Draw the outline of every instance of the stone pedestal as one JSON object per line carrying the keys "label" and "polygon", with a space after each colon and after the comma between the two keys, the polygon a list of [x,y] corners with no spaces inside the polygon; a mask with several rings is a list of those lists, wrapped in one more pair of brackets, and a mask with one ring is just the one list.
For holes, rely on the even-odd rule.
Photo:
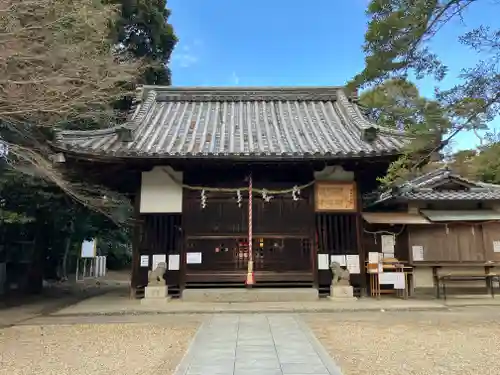
{"label": "stone pedestal", "polygon": [[332,300],[339,301],[352,301],[357,300],[353,295],[353,287],[349,285],[332,285],[330,288],[330,297],[328,297]]}
{"label": "stone pedestal", "polygon": [[145,286],[145,295],[141,302],[142,305],[155,305],[164,303],[169,301],[171,299],[168,295],[168,286],[164,285],[159,286]]}

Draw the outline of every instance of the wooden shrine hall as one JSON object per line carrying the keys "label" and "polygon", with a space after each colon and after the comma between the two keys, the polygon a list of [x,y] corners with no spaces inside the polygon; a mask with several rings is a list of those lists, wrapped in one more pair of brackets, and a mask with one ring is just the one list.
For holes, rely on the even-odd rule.
{"label": "wooden shrine hall", "polygon": [[138,90],[136,102],[127,122],[114,128],[88,131],[61,131],[54,146],[64,155],[65,160],[97,176],[100,183],[134,197],[137,224],[134,233],[132,290],[138,291],[147,283],[147,272],[161,261],[167,263],[166,281],[172,294],[191,288],[230,286],[243,286],[249,282],[256,286],[314,287],[324,292],[330,286],[329,258],[333,255],[349,255],[348,267],[351,273],[351,283],[358,288],[366,283],[364,260],[366,256],[361,239],[361,196],[377,188],[377,177],[385,175],[389,164],[397,158],[408,139],[397,131],[377,126],[366,119],[356,103],[356,97],[347,96],[342,87],[232,88],[195,88],[144,86]]}

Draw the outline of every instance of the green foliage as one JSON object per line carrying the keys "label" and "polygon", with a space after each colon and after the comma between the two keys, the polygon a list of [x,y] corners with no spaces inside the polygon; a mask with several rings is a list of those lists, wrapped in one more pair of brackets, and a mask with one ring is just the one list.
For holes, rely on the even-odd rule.
{"label": "green foliage", "polygon": [[117,48],[117,52],[127,59],[144,59],[147,64],[147,67],[139,83],[149,84],[171,85],[171,75],[168,65],[172,53],[177,41],[172,25],[167,22],[170,15],[166,0],[107,0],[110,3],[119,5],[121,9],[120,16],[112,26],[112,38]]}
{"label": "green foliage", "polygon": [[437,101],[428,99],[421,96],[416,86],[412,83],[403,79],[390,79],[375,87],[362,93],[360,97],[360,105],[366,109],[368,117],[382,126],[403,130],[410,134],[417,135],[421,135],[444,132],[451,128],[451,123],[447,116],[443,107]]}
{"label": "green foliage", "polygon": [[0,42],[5,48],[2,106],[0,113],[0,139],[9,144],[9,165],[2,161],[0,176],[0,233],[5,244],[18,242],[27,238],[35,244],[35,256],[42,255],[58,260],[77,254],[84,239],[97,238],[101,251],[113,257],[119,264],[127,263],[130,257],[129,228],[119,228],[102,213],[117,220],[113,215],[119,210],[120,222],[125,222],[130,213],[130,206],[110,192],[106,195],[103,189],[93,186],[72,170],[62,171],[51,163],[52,151],[50,145],[55,128],[84,130],[109,126],[124,119],[130,105],[135,83],[170,85],[171,79],[168,63],[177,39],[168,20],[170,14],[165,0],[93,0],[63,1],[37,0],[29,3],[10,0],[1,0],[10,17],[3,17],[0,22],[8,32],[1,35]]}
{"label": "green foliage", "polygon": [[109,248],[113,248],[116,253],[126,256],[129,243],[129,233],[128,228],[118,227],[104,216],[89,209],[70,199],[57,187],[35,176],[10,169],[4,169],[0,175],[0,195],[1,199],[0,220],[0,231],[2,235],[4,244],[14,244],[19,241],[27,239],[34,240],[36,252],[44,252],[45,256],[57,261],[50,266],[58,266],[65,257],[65,253],[68,245],[73,257],[77,257],[82,241],[86,239],[97,238]]}
{"label": "green foliage", "polygon": [[[440,81],[447,75],[448,69],[439,58],[438,54],[430,48],[429,42],[436,36],[447,23],[454,19],[465,17],[462,11],[476,4],[480,0],[373,0],[368,4],[367,14],[370,19],[365,36],[365,68],[350,81],[347,87],[351,89],[376,85],[393,86],[395,82],[404,82],[409,73],[414,73],[417,79],[430,76]],[[404,100],[411,99],[407,102],[400,100],[400,93],[389,93],[389,100],[378,92],[371,94],[374,98],[367,97],[366,101],[382,110],[384,105],[394,105],[391,115],[378,114],[377,121],[386,124],[393,120],[397,125],[416,132],[437,129],[445,132],[444,144],[461,130],[485,129],[491,120],[500,113],[500,30],[482,26],[468,31],[457,41],[449,40],[450,43],[457,42],[467,47],[478,55],[479,62],[473,67],[464,66],[462,72],[459,76],[460,83],[446,91],[436,90],[436,101],[420,100],[414,89],[410,86],[403,85]],[[422,162],[422,153],[412,153],[419,156],[410,161],[397,163],[397,167],[416,169]],[[436,150],[436,144],[418,145],[422,149]],[[418,116],[411,116],[412,107]],[[408,151],[404,157],[408,157]]]}
{"label": "green foliage", "polygon": [[474,166],[475,177],[484,182],[496,184],[500,184],[500,140],[497,134],[492,133],[488,133],[485,138],[485,142],[471,159]]}
{"label": "green foliage", "polygon": [[443,107],[436,101],[422,97],[414,84],[404,79],[390,79],[362,93],[359,101],[369,118],[381,126],[403,130],[413,139],[409,146],[403,151],[403,155],[397,160],[391,164],[386,175],[378,180],[385,186],[390,185],[408,176],[411,172],[415,157],[421,157],[421,150],[432,144],[436,144],[442,134],[451,128],[451,123]]}

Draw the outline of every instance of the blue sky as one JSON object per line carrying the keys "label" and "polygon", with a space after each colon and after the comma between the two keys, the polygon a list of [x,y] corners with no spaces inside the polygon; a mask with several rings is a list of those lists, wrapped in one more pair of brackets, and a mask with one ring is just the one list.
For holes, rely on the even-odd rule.
{"label": "blue sky", "polygon": [[[180,40],[172,59],[173,84],[177,86],[259,86],[342,85],[363,68],[364,58],[362,48],[367,19],[364,13],[369,0],[315,0],[311,2],[299,0],[168,0],[168,6],[172,11],[171,21]],[[457,76],[463,66],[473,66],[478,56],[458,43],[457,38],[467,30],[481,24],[497,26],[500,5],[493,4],[496,0],[483,0],[469,9],[465,14],[465,25],[459,19],[452,22],[442,29],[433,42],[433,48],[450,68],[448,76],[442,83],[435,83],[431,78],[416,82],[422,94],[431,97],[436,84],[445,89],[457,83]],[[456,137],[454,146],[458,149],[471,147],[479,142],[472,134],[463,132]],[[495,128],[500,128],[500,122],[499,118],[490,125]]]}

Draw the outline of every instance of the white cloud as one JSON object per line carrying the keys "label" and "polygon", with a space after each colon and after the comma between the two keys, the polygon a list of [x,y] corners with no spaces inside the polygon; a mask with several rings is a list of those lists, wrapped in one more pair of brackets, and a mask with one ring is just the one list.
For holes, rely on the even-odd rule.
{"label": "white cloud", "polygon": [[239,76],[235,73],[237,72],[233,72],[232,74],[232,78],[231,79],[233,84],[235,85],[239,85],[240,81]]}
{"label": "white cloud", "polygon": [[[172,59],[173,64],[178,66],[182,68],[186,68],[190,67],[195,64],[199,61],[198,53],[192,49],[192,47],[188,44],[182,46],[178,46],[174,51]],[[193,43],[194,46],[201,46],[201,40],[196,39]]]}

